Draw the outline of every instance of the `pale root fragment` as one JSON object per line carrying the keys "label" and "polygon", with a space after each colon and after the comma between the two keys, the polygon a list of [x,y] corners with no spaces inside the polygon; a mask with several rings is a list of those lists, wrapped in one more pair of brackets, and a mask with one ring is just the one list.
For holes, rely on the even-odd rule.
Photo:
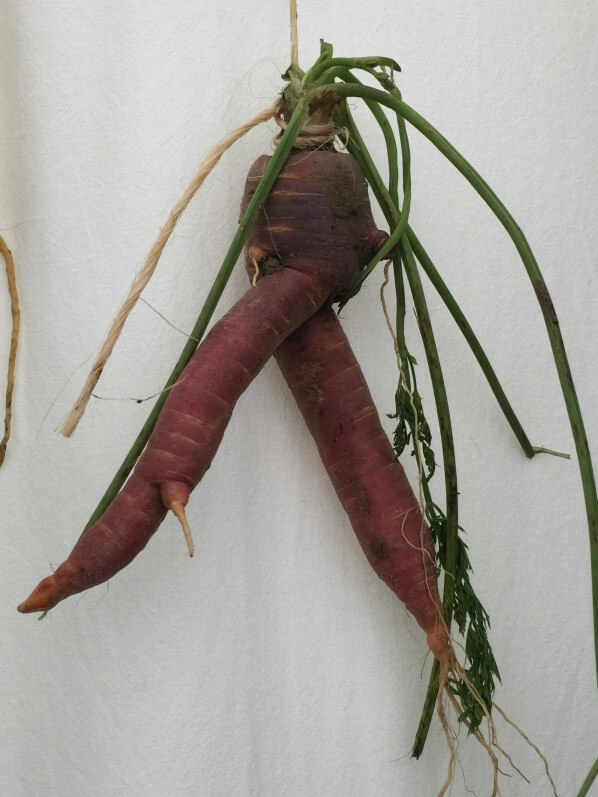
{"label": "pale root fragment", "polygon": [[190,528],[186,516],[184,505],[179,501],[174,501],[170,504],[169,508],[177,518],[181,524],[187,545],[190,558],[194,556],[194,545]]}

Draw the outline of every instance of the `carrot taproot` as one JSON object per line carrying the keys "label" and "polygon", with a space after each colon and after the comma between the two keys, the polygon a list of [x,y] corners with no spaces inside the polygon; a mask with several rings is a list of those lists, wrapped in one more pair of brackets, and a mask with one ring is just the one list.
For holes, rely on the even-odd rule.
{"label": "carrot taproot", "polygon": [[402,601],[426,633],[429,647],[438,659],[443,659],[450,650],[448,632],[442,619],[441,602],[437,585],[434,544],[415,495],[384,431],[362,372],[340,323],[330,306],[326,305],[283,342],[274,355],[316,444],[323,463],[365,555],[377,574]]}
{"label": "carrot taproot", "polygon": [[[185,509],[190,493],[207,470],[222,438],[236,401],[283,340],[325,303],[348,288],[386,236],[377,229],[371,214],[366,181],[353,156],[333,151],[294,152],[287,160],[257,220],[248,250],[251,268],[256,267],[262,277],[211,330],[172,390],[145,450],[125,486],[105,512],[74,547],[67,560],[17,608],[22,612],[46,611],[65,598],[108,580],[125,566],[144,548],[170,508],[186,528]],[[257,160],[248,174],[243,206],[247,205],[268,161],[265,155]]]}

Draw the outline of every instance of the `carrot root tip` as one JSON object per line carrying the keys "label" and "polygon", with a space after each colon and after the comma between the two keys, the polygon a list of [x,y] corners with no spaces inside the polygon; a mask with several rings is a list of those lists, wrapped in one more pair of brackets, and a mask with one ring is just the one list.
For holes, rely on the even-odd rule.
{"label": "carrot root tip", "polygon": [[27,599],[17,606],[17,610],[21,613],[30,613],[48,610],[54,606],[61,598],[60,591],[60,587],[55,576],[49,576],[40,582]]}
{"label": "carrot root tip", "polygon": [[445,665],[448,669],[452,669],[455,660],[455,656],[446,626],[442,623],[438,622],[431,631],[427,632],[427,639],[428,645],[431,651],[441,664]]}

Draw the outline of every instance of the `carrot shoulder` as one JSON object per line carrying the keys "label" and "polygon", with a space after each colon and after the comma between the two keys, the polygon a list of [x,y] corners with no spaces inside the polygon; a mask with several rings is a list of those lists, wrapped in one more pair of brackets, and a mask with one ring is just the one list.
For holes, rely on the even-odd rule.
{"label": "carrot shoulder", "polygon": [[319,454],[367,558],[377,574],[403,602],[425,632],[432,652],[440,659],[448,648],[448,633],[442,621],[440,600],[437,585],[434,545],[412,489],[383,429],[362,372],[339,321],[330,307],[326,306],[307,321],[280,346],[275,357],[318,448]]}

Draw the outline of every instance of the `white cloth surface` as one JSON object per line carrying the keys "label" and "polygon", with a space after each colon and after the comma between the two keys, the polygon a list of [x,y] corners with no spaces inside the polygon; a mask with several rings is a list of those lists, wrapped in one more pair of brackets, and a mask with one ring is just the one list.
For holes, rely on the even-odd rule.
{"label": "white cloth surface", "polygon": [[[268,365],[240,401],[213,466],[189,503],[197,556],[189,561],[177,522],[170,517],[136,561],[108,585],[62,603],[43,623],[16,614],[15,606],[69,551],[147,414],[149,405],[129,400],[159,391],[185,339],[142,302],[135,311],[96,391],[107,400],[94,400],[72,440],[54,433],[84,379],[90,360],[162,223],[202,158],[216,140],[273,99],[289,57],[287,3],[40,2],[3,0],[0,28],[0,228],[15,256],[22,304],[22,329],[14,407],[14,432],[0,477],[3,645],[0,765],[3,793],[11,797],[195,796],[412,797],[436,794],[445,776],[448,753],[436,718],[422,760],[409,757],[430,667],[422,633],[362,556],[275,364]],[[323,4],[300,1],[300,62],[307,67],[317,56],[320,36],[334,43],[337,55],[392,54],[404,69],[398,78],[405,100],[433,122],[470,160],[511,208],[537,255],[559,315],[593,451],[598,444],[597,314],[598,6],[585,0],[482,3],[399,0]],[[549,457],[526,461],[450,315],[426,282],[451,402],[459,471],[461,517],[475,570],[474,583],[492,618],[492,640],[503,678],[496,700],[543,749],[562,795],[574,795],[596,755],[597,721],[587,532],[577,462]],[[413,131],[413,225],[475,328],[534,444],[574,453],[573,443],[539,308],[513,246],[488,209],[427,141]],[[147,301],[181,330],[189,331],[235,228],[245,173],[255,156],[270,151],[274,125],[256,130],[228,153],[185,214],[146,294]],[[342,314],[381,413],[392,412],[397,366],[378,300],[380,270]],[[540,761],[500,720],[500,740],[532,782],[502,777],[504,797],[550,794]],[[462,732],[453,797],[490,793],[490,768],[484,753]],[[411,303],[406,326],[430,420],[435,414]],[[0,286],[0,363],[8,351],[9,304],[4,284]],[[365,111],[355,110],[380,164],[385,162],[383,143]],[[219,314],[246,288],[246,276],[238,267],[219,307]],[[439,502],[444,488],[440,472],[432,484]]]}

